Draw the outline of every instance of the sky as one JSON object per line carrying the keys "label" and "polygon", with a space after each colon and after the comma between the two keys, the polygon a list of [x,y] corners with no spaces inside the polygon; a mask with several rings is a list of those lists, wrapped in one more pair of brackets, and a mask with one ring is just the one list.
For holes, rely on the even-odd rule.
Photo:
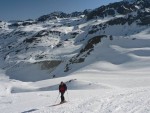
{"label": "sky", "polygon": [[4,21],[13,20],[20,20],[35,19],[43,15],[48,14],[55,11],[62,11],[68,13],[70,13],[76,11],[82,11],[86,9],[93,9],[98,7],[104,5],[115,2],[120,1],[122,0],[0,0],[0,20],[6,20]]}

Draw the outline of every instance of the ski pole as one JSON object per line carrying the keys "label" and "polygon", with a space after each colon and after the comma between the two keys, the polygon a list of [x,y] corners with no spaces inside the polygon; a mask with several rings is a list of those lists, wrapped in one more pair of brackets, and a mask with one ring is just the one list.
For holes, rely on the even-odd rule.
{"label": "ski pole", "polygon": [[69,102],[69,96],[68,91],[67,89],[68,100]]}
{"label": "ski pole", "polygon": [[60,91],[59,93],[56,100],[55,99],[55,103],[56,103],[60,94]]}

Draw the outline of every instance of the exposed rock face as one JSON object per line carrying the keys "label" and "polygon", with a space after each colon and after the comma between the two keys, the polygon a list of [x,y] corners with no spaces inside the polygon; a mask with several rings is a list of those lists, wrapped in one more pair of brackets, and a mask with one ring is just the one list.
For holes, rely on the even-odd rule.
{"label": "exposed rock face", "polygon": [[80,53],[82,53],[86,51],[89,51],[93,50],[94,46],[95,45],[100,42],[101,42],[101,39],[107,36],[103,35],[100,35],[102,36],[96,36],[92,38],[87,42],[86,46],[82,49],[81,49]]}
{"label": "exposed rock face", "polygon": [[52,70],[59,65],[62,61],[57,60],[54,60],[50,61],[41,61],[34,64],[39,64],[40,65],[42,70]]}

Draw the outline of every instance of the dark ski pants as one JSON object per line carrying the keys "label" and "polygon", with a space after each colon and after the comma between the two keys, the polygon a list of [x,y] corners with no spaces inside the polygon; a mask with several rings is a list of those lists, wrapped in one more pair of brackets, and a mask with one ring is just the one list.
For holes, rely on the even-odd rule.
{"label": "dark ski pants", "polygon": [[64,102],[65,101],[64,94],[66,92],[61,92],[61,102]]}

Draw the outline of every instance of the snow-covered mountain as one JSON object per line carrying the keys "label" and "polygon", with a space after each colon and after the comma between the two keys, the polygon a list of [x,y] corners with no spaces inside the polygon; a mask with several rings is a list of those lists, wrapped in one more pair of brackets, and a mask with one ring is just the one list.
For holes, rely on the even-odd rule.
{"label": "snow-covered mountain", "polygon": [[[5,111],[5,113],[16,113],[20,112],[25,113],[31,112],[40,113],[48,112],[57,113],[64,112],[66,111],[75,113],[82,112],[99,113],[100,111],[103,113],[123,113],[132,112],[147,113],[150,111],[149,106],[149,93],[150,79],[149,75],[150,63],[150,4],[149,0],[122,0],[124,1],[109,4],[92,10],[86,10],[82,12],[75,12],[68,14],[61,12],[54,12],[40,17],[34,20],[30,19],[25,21],[10,21],[8,22],[0,21],[0,84],[2,84],[0,87],[1,91],[0,95],[2,106],[1,111]],[[56,92],[51,90],[57,90],[60,81],[66,81],[68,88],[73,95],[71,95],[71,104],[69,108],[59,107],[56,109],[44,107],[49,102],[47,98],[49,98],[48,93],[51,93],[51,103],[56,100],[54,99]],[[21,100],[25,101],[19,108],[15,108]],[[32,98],[31,105],[28,105],[28,101],[26,101],[28,97]],[[88,93],[92,98],[87,98],[83,95]],[[23,92],[33,92],[31,93],[27,93],[23,94]],[[136,107],[138,106],[142,107],[139,109]],[[40,102],[43,98],[45,101]],[[44,91],[52,91],[50,92],[42,92]],[[8,105],[12,110],[8,109]],[[90,90],[84,92],[83,90]],[[3,97],[5,94],[6,98]],[[78,99],[73,98],[74,96]]]}
{"label": "snow-covered mountain", "polygon": [[[95,49],[98,45],[102,46],[103,42],[111,40],[110,45],[102,50],[108,50],[109,46],[113,46],[111,43],[116,43],[117,47],[121,43],[117,39],[128,41],[134,43],[140,42],[135,35],[139,35],[143,32],[149,30],[150,18],[150,3],[146,0],[139,0],[132,3],[127,2],[123,1],[103,6],[93,10],[86,10],[83,12],[75,12],[70,14],[66,14],[62,12],[55,12],[48,15],[41,16],[37,20],[33,20],[10,22],[0,22],[1,29],[0,32],[0,48],[1,64],[1,68],[5,69],[7,74],[12,78],[20,80],[34,81],[56,77],[65,76],[69,73],[74,72],[71,70],[77,70],[76,65],[80,68],[90,64],[98,60],[99,61],[101,56],[109,55],[111,56],[114,54],[99,52],[98,55]],[[120,63],[118,64],[123,64],[127,62],[131,57],[128,56],[128,59],[121,61],[115,61]],[[28,71],[32,69],[36,70],[40,73],[41,77],[34,72]],[[110,59],[105,57],[105,60],[110,63],[114,64],[114,62],[109,62]],[[98,58],[97,60],[92,58],[92,53],[97,55],[93,55]],[[30,72],[28,73],[23,73],[25,71]],[[90,58],[91,60],[86,61]]]}

